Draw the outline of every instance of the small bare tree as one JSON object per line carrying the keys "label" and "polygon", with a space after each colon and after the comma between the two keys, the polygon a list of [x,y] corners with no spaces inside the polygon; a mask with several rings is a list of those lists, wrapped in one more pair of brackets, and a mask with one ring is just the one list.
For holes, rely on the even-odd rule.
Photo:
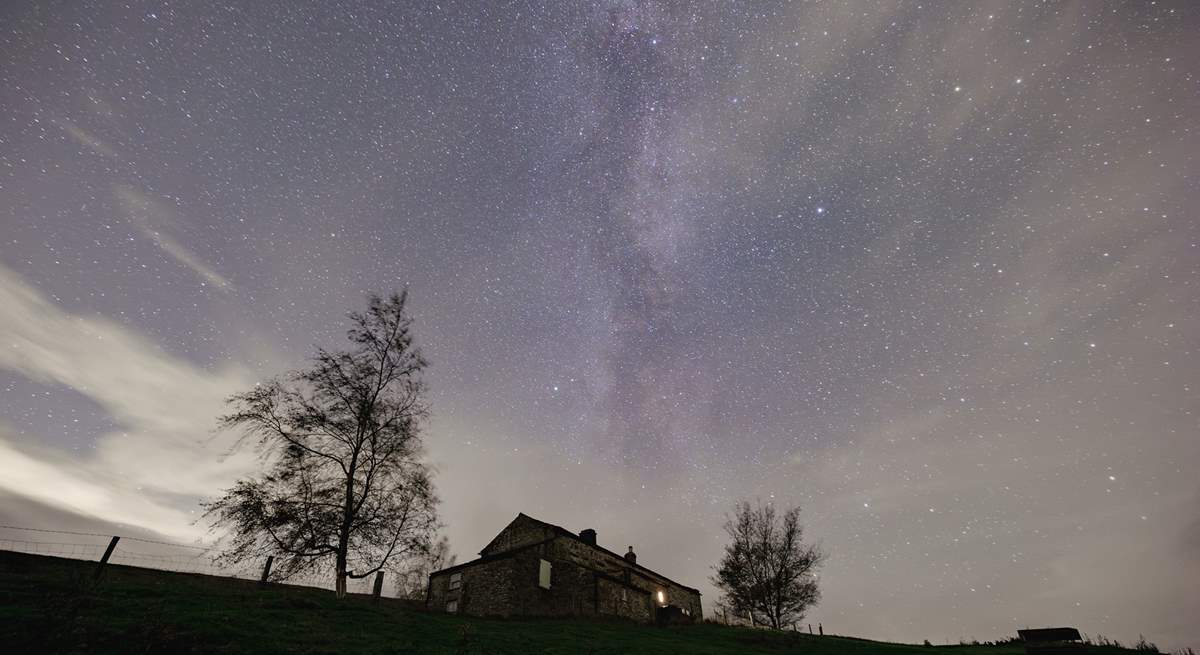
{"label": "small bare tree", "polygon": [[371,296],[366,313],[350,313],[349,349],[340,351],[319,350],[310,367],[266,382],[228,399],[234,411],[220,419],[221,428],[243,430],[242,442],[253,440],[268,466],[263,476],[239,481],[219,499],[203,504],[215,527],[228,528],[228,544],[222,558],[233,563],[276,556],[278,580],[333,564],[338,598],[345,596],[347,579],[363,578],[381,570],[392,570],[395,562],[427,551],[437,527],[436,499],[421,448],[420,427],[428,415],[421,374],[427,363],[413,343],[406,292],[383,298]]}
{"label": "small bare tree", "polygon": [[752,622],[768,625],[776,629],[800,621],[808,608],[816,604],[820,597],[815,573],[826,557],[817,546],[803,543],[798,506],[785,510],[780,521],[772,504],[752,506],[746,501],[736,505],[734,516],[727,518],[724,528],[731,540],[712,580],[714,584],[723,594],[723,602],[735,612],[748,615]]}
{"label": "small bare tree", "polygon": [[432,544],[427,551],[409,559],[406,567],[400,568],[396,576],[397,597],[413,600],[425,600],[429,576],[433,572],[455,565],[456,557],[450,553],[449,539],[444,536]]}

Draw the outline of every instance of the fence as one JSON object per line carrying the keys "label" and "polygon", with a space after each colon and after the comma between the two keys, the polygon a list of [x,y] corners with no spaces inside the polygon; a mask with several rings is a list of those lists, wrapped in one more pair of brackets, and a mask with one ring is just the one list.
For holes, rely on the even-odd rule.
{"label": "fence", "polygon": [[[249,580],[261,580],[266,562],[237,566],[221,564],[216,557],[218,552],[213,545],[189,545],[142,538],[133,536],[0,525],[0,550],[100,562],[114,537],[118,539],[106,563],[157,570],[208,575]],[[310,574],[291,576],[281,584],[329,589],[335,589],[335,575],[330,574]],[[373,578],[347,580],[348,592],[365,594],[374,593]]]}

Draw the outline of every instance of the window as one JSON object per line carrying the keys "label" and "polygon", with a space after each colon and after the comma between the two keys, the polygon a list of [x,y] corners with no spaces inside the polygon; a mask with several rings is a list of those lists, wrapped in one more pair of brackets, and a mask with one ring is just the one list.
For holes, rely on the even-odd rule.
{"label": "window", "polygon": [[665,591],[661,590],[656,591],[656,596],[658,604],[664,606],[667,604]]}
{"label": "window", "polygon": [[455,590],[460,589],[462,585],[462,573],[455,573],[451,575],[449,583],[449,590]]}
{"label": "window", "polygon": [[451,613],[457,613],[458,609],[458,600],[451,600],[446,603],[446,612]]}
{"label": "window", "polygon": [[550,562],[543,559],[540,560],[539,575],[539,586],[544,589],[550,589],[551,585],[551,572],[552,566]]}

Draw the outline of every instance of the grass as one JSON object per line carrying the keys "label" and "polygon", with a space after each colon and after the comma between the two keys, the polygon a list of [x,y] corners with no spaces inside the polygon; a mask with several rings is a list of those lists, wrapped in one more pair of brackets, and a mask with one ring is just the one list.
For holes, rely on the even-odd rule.
{"label": "grass", "polygon": [[[493,653],[552,654],[783,653],[873,655],[914,655],[937,651],[938,655],[1015,655],[1023,652],[1020,646],[916,646],[830,636],[823,637],[714,625],[659,628],[618,621],[544,619],[511,620],[485,619],[424,612],[409,602],[386,598],[375,604],[366,596],[353,596],[339,603],[330,591],[278,585],[259,587],[255,582],[110,565],[100,583],[93,582],[94,563],[0,551],[0,642],[8,653],[258,653],[488,654]],[[1116,655],[1133,651],[1093,646],[1088,654]]]}

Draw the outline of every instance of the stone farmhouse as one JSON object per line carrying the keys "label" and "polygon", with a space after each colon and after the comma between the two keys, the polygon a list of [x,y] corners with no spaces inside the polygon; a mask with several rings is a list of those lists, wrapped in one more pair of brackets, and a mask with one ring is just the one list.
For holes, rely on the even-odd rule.
{"label": "stone farmhouse", "polygon": [[521,513],[481,550],[478,559],[435,572],[430,575],[426,600],[426,608],[482,616],[561,616],[565,615],[626,618],[641,622],[688,622],[702,618],[700,591],[676,582],[639,564],[631,546],[623,557],[598,545],[595,530],[587,529],[577,535],[561,527],[540,521]]}

